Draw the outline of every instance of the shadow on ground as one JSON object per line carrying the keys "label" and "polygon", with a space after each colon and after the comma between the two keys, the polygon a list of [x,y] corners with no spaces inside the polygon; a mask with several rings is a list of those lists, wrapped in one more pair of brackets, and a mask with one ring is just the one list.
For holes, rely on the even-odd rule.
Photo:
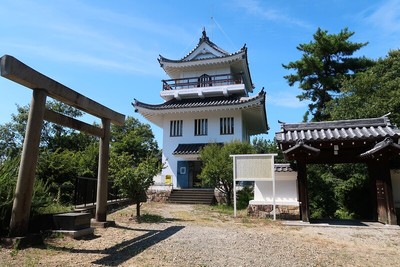
{"label": "shadow on ground", "polygon": [[366,223],[358,220],[350,220],[340,219],[342,220],[334,219],[314,219],[309,221],[312,224],[324,224],[334,226],[370,226]]}
{"label": "shadow on ground", "polygon": [[172,226],[162,231],[154,230],[150,230],[145,234],[136,238],[122,242],[104,251],[108,255],[100,259],[91,263],[95,264],[113,266],[117,266],[137,255],[143,251],[156,244],[166,239],[175,234],[184,228],[184,226]]}
{"label": "shadow on ground", "polygon": [[65,250],[71,253],[86,253],[105,254],[104,257],[92,262],[94,264],[110,266],[118,266],[154,245],[170,237],[178,232],[184,228],[184,226],[171,226],[164,230],[155,230],[137,229],[121,226],[114,226],[117,228],[125,230],[147,232],[142,235],[132,239],[124,241],[104,250],[76,249],[70,249],[60,248],[53,246],[47,246],[57,250]]}

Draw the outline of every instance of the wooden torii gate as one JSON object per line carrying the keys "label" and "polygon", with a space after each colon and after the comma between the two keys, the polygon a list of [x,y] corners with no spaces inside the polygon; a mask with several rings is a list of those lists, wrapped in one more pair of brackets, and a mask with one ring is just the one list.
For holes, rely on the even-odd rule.
{"label": "wooden torii gate", "polygon": [[307,184],[307,164],[313,164],[362,163],[367,164],[371,186],[371,197],[373,202],[372,211],[374,219],[380,222],[391,225],[397,224],[397,216],[394,204],[390,170],[390,163],[400,163],[400,129],[390,123],[388,117],[384,116],[379,118],[357,119],[351,120],[316,122],[291,124],[283,123],[281,131],[275,134],[275,138],[287,160],[295,160],[297,163],[300,210],[302,221],[309,222],[309,208]]}
{"label": "wooden torii gate", "polygon": [[[27,87],[33,90],[33,93],[26,130],[18,176],[10,223],[10,236],[22,236],[26,234],[28,230],[31,205],[35,173],[37,164],[41,131],[44,120],[81,131],[96,136],[100,138],[98,174],[97,201],[95,219],[98,222],[106,222],[108,166],[109,154],[110,124],[123,125],[125,121],[125,115],[116,112],[86,97],[50,78],[42,74],[9,55],[4,55],[0,60],[1,76]],[[101,128],[88,124],[67,116],[46,109],[45,106],[47,96],[48,96],[95,116],[102,119],[102,126]]]}

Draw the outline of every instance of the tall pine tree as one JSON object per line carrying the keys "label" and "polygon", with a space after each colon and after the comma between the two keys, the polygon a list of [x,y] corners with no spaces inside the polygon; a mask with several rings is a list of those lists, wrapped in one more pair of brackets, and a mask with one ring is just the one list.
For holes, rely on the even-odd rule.
{"label": "tall pine tree", "polygon": [[293,69],[296,73],[283,76],[291,86],[299,82],[299,88],[304,91],[297,97],[301,100],[310,100],[309,109],[305,116],[305,120],[307,120],[308,115],[312,115],[312,121],[330,120],[329,114],[325,111],[326,103],[333,99],[334,95],[340,93],[342,84],[343,78],[351,76],[356,73],[364,70],[373,65],[373,61],[363,57],[352,57],[352,54],[369,43],[362,43],[352,42],[348,39],[355,34],[346,28],[341,30],[339,34],[328,34],[328,31],[319,28],[313,36],[314,40],[307,44],[301,44],[296,48],[303,53],[301,59],[282,66],[286,69]]}

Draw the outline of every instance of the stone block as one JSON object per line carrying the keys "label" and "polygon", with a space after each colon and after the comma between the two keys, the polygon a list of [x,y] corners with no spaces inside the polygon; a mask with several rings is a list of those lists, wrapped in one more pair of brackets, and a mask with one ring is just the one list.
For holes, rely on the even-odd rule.
{"label": "stone block", "polygon": [[57,214],[53,216],[55,230],[79,230],[87,228],[90,228],[91,214],[89,213],[64,213],[62,214]]}

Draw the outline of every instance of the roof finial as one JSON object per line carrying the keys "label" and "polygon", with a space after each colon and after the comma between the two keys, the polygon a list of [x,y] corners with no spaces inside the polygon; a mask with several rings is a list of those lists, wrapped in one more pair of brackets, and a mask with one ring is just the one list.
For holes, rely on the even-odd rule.
{"label": "roof finial", "polygon": [[203,27],[202,36],[203,39],[207,38],[205,27]]}

